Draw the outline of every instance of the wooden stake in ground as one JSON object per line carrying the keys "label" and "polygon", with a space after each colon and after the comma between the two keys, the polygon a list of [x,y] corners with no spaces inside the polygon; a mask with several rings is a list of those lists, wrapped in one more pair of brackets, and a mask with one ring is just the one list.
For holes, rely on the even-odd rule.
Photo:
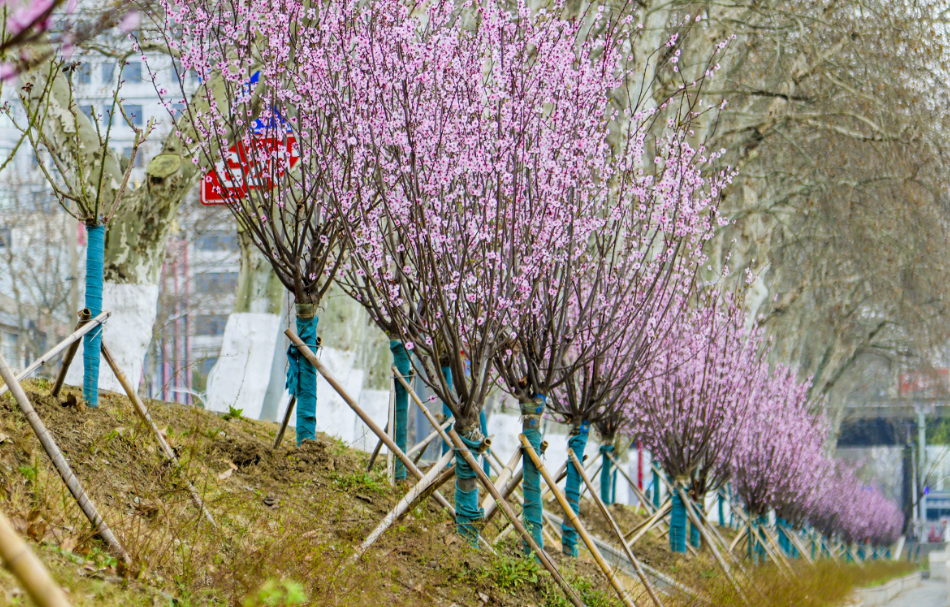
{"label": "wooden stake in ground", "polygon": [[640,565],[639,561],[633,554],[630,548],[623,538],[623,535],[619,527],[600,497],[596,492],[584,468],[578,460],[575,454],[572,450],[568,450],[569,459],[580,475],[595,501],[599,509],[618,538],[627,557],[654,603],[658,607],[664,607],[648,580]]}
{"label": "wooden stake in ground", "polygon": [[72,471],[57,445],[36,412],[5,359],[0,354],[0,376],[7,385],[43,447],[55,466],[62,479],[99,536],[105,541],[111,551],[126,564],[131,564],[131,558],[116,538]]}
{"label": "wooden stake in ground", "polygon": [[43,564],[15,532],[6,516],[0,511],[0,558],[7,569],[11,571],[26,591],[33,603],[38,607],[71,607],[64,593]]}
{"label": "wooden stake in ground", "polygon": [[[63,358],[59,372],[50,393],[54,397],[58,397],[64,383],[67,372],[75,355],[78,350],[79,344],[78,340],[70,345]],[[84,308],[79,313],[79,321],[76,327],[77,331],[90,321],[91,312],[88,308]]]}
{"label": "wooden stake in ground", "polygon": [[[311,363],[327,382],[341,397],[344,401],[370,429],[403,463],[409,472],[414,475],[416,479],[421,479],[424,475],[412,461],[389,437],[356,402],[345,390],[336,379],[303,341],[296,334],[293,330],[287,329],[285,333],[301,354]],[[433,495],[437,502],[444,508],[448,510],[455,516],[455,510],[437,490]]]}
{"label": "wooden stake in ground", "polygon": [[354,552],[351,561],[358,560],[392,525],[399,518],[404,514],[420,494],[424,493],[429,486],[437,479],[442,471],[454,457],[454,453],[447,451],[442,457],[397,504]]}
{"label": "wooden stake in ground", "polygon": [[[111,316],[111,312],[106,311],[87,323],[82,323],[83,326],[40,357],[35,360],[16,376],[16,384],[29,377],[32,373],[60,354],[64,350],[73,346],[77,346],[82,337],[102,324]],[[10,388],[9,384],[0,387],[0,395],[5,394]]]}
{"label": "wooden stake in ground", "polygon": [[748,605],[748,600],[727,564],[720,554],[716,545],[708,535],[706,529],[693,510],[694,505],[687,495],[682,487],[676,487],[681,500],[683,500],[688,517],[707,545],[728,579],[744,602]]}
{"label": "wooden stake in ground", "polygon": [[473,470],[480,481],[494,498],[502,511],[529,546],[533,552],[563,590],[570,601],[577,607],[585,607],[581,600],[562,576],[548,555],[537,544],[507,503],[498,492],[491,481],[478,464],[476,460],[455,431],[452,429],[448,431],[449,444],[455,445],[457,453],[463,457]]}
{"label": "wooden stake in ground", "polygon": [[565,497],[556,484],[544,466],[539,457],[524,434],[518,434],[524,450],[538,469],[545,481],[554,493],[566,516],[580,536],[623,603],[629,607],[633,607],[633,604],[599,551]]}
{"label": "wooden stake in ground", "polygon": [[292,397],[288,404],[285,414],[272,448],[274,450],[278,449],[295,408],[296,402],[296,397]]}
{"label": "wooden stake in ground", "polygon": [[101,350],[103,357],[124,389],[137,414],[151,431],[156,440],[165,459],[173,464],[179,472],[196,506],[212,526],[217,527],[214,519],[203,503],[202,499],[193,485],[185,476],[184,471],[177,457],[153,421],[146,407],[141,401],[124,373],[115,361],[103,340],[101,344]]}

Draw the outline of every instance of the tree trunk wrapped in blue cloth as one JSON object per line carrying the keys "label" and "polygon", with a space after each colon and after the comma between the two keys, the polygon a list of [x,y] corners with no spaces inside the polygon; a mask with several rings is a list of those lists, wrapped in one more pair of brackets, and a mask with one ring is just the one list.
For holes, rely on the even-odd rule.
{"label": "tree trunk wrapped in blue cloth", "polygon": [[[689,522],[689,543],[695,548],[701,548],[701,536],[698,528],[693,523],[691,519]],[[700,497],[693,500],[697,508],[702,506],[704,500]]]}
{"label": "tree trunk wrapped in blue cloth", "polygon": [[[674,491],[679,487],[678,481],[674,481],[674,490],[671,495],[672,501],[671,519],[669,532],[670,544],[671,550],[676,553],[686,553],[687,520],[686,507],[678,491]],[[657,476],[656,481],[660,480]]]}
{"label": "tree trunk wrapped in blue cloth", "polygon": [[[395,422],[394,439],[396,444],[403,452],[407,452],[408,430],[408,409],[409,397],[408,392],[401,382],[395,379]],[[400,374],[408,383],[411,371],[411,366],[408,353],[401,341],[391,339],[390,347],[393,357],[394,365]],[[406,479],[406,470],[404,464],[397,458],[395,462],[395,480],[400,481]]]}
{"label": "tree trunk wrapped in blue cloth", "polygon": [[602,463],[600,481],[601,499],[605,505],[609,505],[613,503],[611,487],[612,483],[611,466],[611,461],[609,455],[614,449],[612,444],[600,445],[600,452],[602,456]]}
{"label": "tree trunk wrapped in blue cloth", "polygon": [[[88,239],[86,257],[85,296],[85,306],[93,318],[102,313],[102,302],[104,267],[105,227],[101,225],[86,225]],[[83,397],[88,407],[95,408],[98,404],[98,385],[101,348],[102,327],[100,326],[85,335],[83,339],[83,362],[84,366],[83,387]]]}
{"label": "tree trunk wrapped in blue cloth", "polygon": [[[579,503],[580,487],[582,480],[577,468],[569,461],[567,465],[567,473],[565,491],[566,498],[570,506],[575,513],[579,513]],[[589,422],[585,420],[579,426],[573,426],[567,447],[575,454],[578,462],[583,462],[584,452],[589,434]],[[566,518],[562,524],[562,553],[575,558],[578,554],[578,533]]]}
{"label": "tree trunk wrapped in blue cloth", "polygon": [[[456,490],[455,495],[457,532],[475,545],[479,535],[478,522],[484,518],[484,510],[478,506],[478,490],[476,482],[477,475],[456,448]],[[482,444],[483,437],[476,426],[474,436],[459,433],[461,440],[472,454],[477,456]]]}
{"label": "tree trunk wrapped in blue cloth", "polygon": [[[288,350],[288,366],[286,386],[292,396],[296,397],[296,433],[298,446],[305,440],[316,440],[316,369],[292,344]],[[319,320],[316,314],[316,304],[297,304],[296,305],[296,323],[298,337],[315,353],[317,349],[316,328]]]}
{"label": "tree trunk wrapped in blue cloth", "polygon": [[653,493],[652,497],[653,503],[655,508],[659,508],[660,504],[660,479],[659,475],[655,469],[652,473],[653,481]]}
{"label": "tree trunk wrapped in blue cloth", "polygon": [[[522,461],[523,473],[523,490],[524,498],[523,521],[525,527],[540,548],[544,549],[544,542],[542,532],[543,505],[541,498],[541,479],[540,472],[527,453],[523,453]],[[540,455],[541,451],[541,440],[540,423],[545,404],[545,396],[539,395],[536,401],[520,403],[523,425],[523,433],[534,450]],[[524,552],[531,553],[530,545],[524,541]]]}

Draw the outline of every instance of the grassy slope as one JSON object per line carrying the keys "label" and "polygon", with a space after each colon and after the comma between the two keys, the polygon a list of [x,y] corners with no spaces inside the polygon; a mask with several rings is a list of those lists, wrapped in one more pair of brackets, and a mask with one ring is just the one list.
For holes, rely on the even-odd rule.
{"label": "grassy slope", "polygon": [[[29,396],[91,496],[136,563],[131,571],[119,571],[63,486],[9,394],[0,399],[0,507],[32,542],[76,605],[118,606],[263,604],[278,596],[305,596],[309,604],[330,606],[433,605],[544,605],[552,607],[567,604],[533,560],[522,559],[517,541],[504,544],[497,557],[471,548],[454,534],[454,522],[431,502],[417,508],[385,535],[357,564],[348,560],[353,550],[409,487],[391,487],[380,472],[365,473],[367,456],[325,436],[297,450],[291,430],[278,451],[270,450],[276,430],[275,424],[221,417],[198,409],[150,401],[152,414],[181,458],[185,474],[197,486],[217,520],[218,530],[203,522],[178,479],[178,473],[163,462],[151,436],[138,421],[125,397],[104,394],[96,411],[75,404],[78,391],[68,390],[58,399],[50,398],[46,381],[28,382]],[[835,605],[862,576],[855,568],[826,567],[792,586],[766,568],[756,574],[775,604]],[[672,557],[661,539],[648,536],[637,549],[645,561],[714,597],[717,604],[731,604],[714,563],[705,554],[697,558]],[[591,607],[617,604],[602,578],[586,558],[563,567]],[[28,604],[9,575],[0,571],[0,604]],[[827,596],[831,603],[810,598],[805,603],[778,601],[787,587],[812,587],[811,596]],[[615,507],[624,529],[638,518],[631,510]],[[584,517],[599,536],[607,535],[595,512]],[[485,531],[491,537],[500,530],[500,516]],[[876,577],[893,574],[893,567],[875,572]],[[451,502],[451,484],[442,489]],[[835,591],[819,591],[822,583]]]}

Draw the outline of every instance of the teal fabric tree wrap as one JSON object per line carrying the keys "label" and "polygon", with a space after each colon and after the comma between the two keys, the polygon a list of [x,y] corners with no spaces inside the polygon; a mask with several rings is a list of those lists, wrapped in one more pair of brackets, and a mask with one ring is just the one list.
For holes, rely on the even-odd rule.
{"label": "teal fabric tree wrap", "polygon": [[[685,505],[680,496],[677,490],[672,493],[672,505],[669,535],[671,550],[675,553],[686,554],[686,540],[687,530],[686,521],[687,517]],[[673,487],[678,488],[678,482]]]}
{"label": "teal fabric tree wrap", "polygon": [[601,445],[599,450],[602,456],[602,464],[600,476],[600,483],[601,499],[605,505],[609,505],[613,503],[612,488],[611,461],[608,455],[615,449],[611,443],[606,445]]}
{"label": "teal fabric tree wrap", "polygon": [[723,505],[724,500],[720,492],[718,495],[718,511],[719,527],[724,527],[725,523],[724,518],[724,503]]}
{"label": "teal fabric tree wrap", "polygon": [[[296,433],[298,446],[305,440],[316,440],[316,369],[292,344],[288,349],[288,365],[286,386],[290,394],[296,398]],[[296,304],[296,324],[298,337],[315,353],[317,349],[316,329],[318,322],[315,304]]]}
{"label": "teal fabric tree wrap", "polygon": [[[87,240],[85,283],[85,307],[90,311],[92,318],[102,313],[102,299],[104,275],[104,245],[105,227],[101,225],[87,226]],[[98,384],[101,349],[102,325],[86,334],[83,339],[83,362],[84,366],[83,385],[83,397],[87,406],[94,408],[98,406]]]}
{"label": "teal fabric tree wrap", "polygon": [[[692,521],[689,521],[689,543],[695,548],[701,548],[701,536],[698,528],[694,525]],[[703,502],[702,498],[694,501],[694,511],[699,510]]]}
{"label": "teal fabric tree wrap", "polygon": [[[569,460],[567,466],[567,473],[565,491],[566,499],[575,514],[579,513],[579,505],[580,487],[582,479],[577,469]],[[589,422],[585,420],[578,426],[573,426],[568,442],[568,446],[580,462],[583,462],[584,452],[589,435]],[[566,518],[561,526],[562,534],[562,554],[573,557],[578,556],[578,533]]]}
{"label": "teal fabric tree wrap", "polygon": [[[482,458],[482,464],[484,473],[490,477],[491,473],[491,467],[489,461],[490,448],[487,448]],[[479,415],[479,421],[480,429],[483,435],[487,437],[487,417],[483,409]]]}
{"label": "teal fabric tree wrap", "polygon": [[779,547],[782,549],[783,553],[790,557],[791,553],[787,536],[785,530],[785,523],[784,519],[778,518],[776,520],[776,526],[777,530]]}
{"label": "teal fabric tree wrap", "polygon": [[[441,367],[441,372],[446,379],[450,392],[453,388],[453,379],[451,369],[447,366]],[[444,421],[449,419],[453,414],[447,405],[443,401],[442,406],[442,413],[444,417]],[[449,445],[443,441],[441,454],[444,455],[449,449]]]}
{"label": "teal fabric tree wrap", "polygon": [[653,493],[652,497],[653,503],[655,508],[659,508],[660,504],[660,478],[656,470],[653,470],[652,477],[653,475]]}
{"label": "teal fabric tree wrap", "polygon": [[616,503],[616,489],[618,477],[618,471],[614,470],[612,474],[610,486],[611,488],[611,504]]}
{"label": "teal fabric tree wrap", "polygon": [[[544,549],[542,530],[543,504],[541,500],[541,478],[539,470],[534,464],[528,454],[523,452],[522,462],[523,472],[523,491],[524,497],[523,522],[526,528],[540,548]],[[523,433],[534,450],[540,456],[542,439],[540,429],[540,422],[544,407],[545,397],[539,395],[538,399],[533,402],[524,402],[520,403],[523,425]],[[531,553],[530,545],[525,540],[523,544],[525,553]]]}
{"label": "teal fabric tree wrap", "polygon": [[[394,435],[395,443],[403,452],[407,451],[409,395],[406,389],[399,380],[394,378],[395,394],[395,428]],[[411,371],[411,366],[407,350],[401,341],[391,340],[389,345],[393,356],[393,362],[399,373],[408,383]],[[397,458],[395,462],[395,480],[400,481],[406,479],[406,469],[403,463]]]}
{"label": "teal fabric tree wrap", "polygon": [[[457,533],[470,541],[473,545],[477,545],[479,531],[476,523],[484,518],[484,511],[478,506],[478,498],[479,492],[475,480],[478,476],[461,454],[459,449],[456,449],[456,489],[455,493]],[[480,430],[477,427],[466,434],[459,433],[461,440],[472,454],[477,456],[483,440]]]}

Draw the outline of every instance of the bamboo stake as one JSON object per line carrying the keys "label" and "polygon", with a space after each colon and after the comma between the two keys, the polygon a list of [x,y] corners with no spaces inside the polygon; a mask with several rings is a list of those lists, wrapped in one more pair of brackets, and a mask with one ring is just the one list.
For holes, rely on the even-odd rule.
{"label": "bamboo stake", "polygon": [[[437,430],[433,430],[429,435],[416,445],[411,448],[407,453],[407,456],[412,456],[417,453],[422,453],[435,438],[439,437],[439,433]],[[449,420],[443,423],[440,427],[444,430],[452,423],[451,417]]]}
{"label": "bamboo stake", "polygon": [[733,540],[733,541],[729,548],[730,552],[734,551],[745,535],[747,534],[749,525],[747,523],[740,531]]}
{"label": "bamboo stake", "polygon": [[799,534],[792,529],[790,534],[787,529],[786,535],[793,543],[807,563],[814,567],[816,566],[813,560],[801,541]]}
{"label": "bamboo stake", "polygon": [[768,540],[771,545],[773,550],[780,560],[783,565],[794,575],[798,576],[797,572],[792,568],[788,559],[777,542],[776,538],[772,533],[770,528],[762,528],[761,531]]}
{"label": "bamboo stake", "polygon": [[[31,374],[61,353],[72,345],[77,344],[82,337],[102,324],[111,316],[111,312],[107,311],[97,316],[58,344],[53,348],[34,361],[17,375],[13,377],[16,384],[28,378]],[[4,380],[6,385],[0,387],[0,397],[11,389],[10,382]]]}
{"label": "bamboo stake", "polygon": [[455,446],[457,451],[466,461],[473,470],[487,491],[492,494],[502,511],[512,524],[525,540],[536,556],[564,591],[568,599],[577,607],[585,607],[581,600],[559,572],[552,560],[537,544],[507,503],[503,500],[491,481],[480,467],[474,457],[461,440],[455,430],[451,429],[448,433],[451,443]]}
{"label": "bamboo stake", "polygon": [[[523,480],[523,469],[519,468],[503,489],[499,491],[502,496],[506,500],[512,495]],[[490,511],[486,509],[485,520],[487,525],[498,511],[497,503],[493,498],[492,507]],[[520,453],[516,452],[516,454],[520,456]]]}
{"label": "bamboo stake", "polygon": [[[514,468],[520,458],[519,450],[515,450],[512,456],[507,464],[505,464],[495,482],[496,489],[502,494],[506,484],[513,474]],[[489,494],[483,502],[482,507],[485,513],[485,519],[487,523],[489,512],[495,510],[495,505],[494,498]]]}
{"label": "bamboo stake", "polygon": [[440,459],[396,505],[384,518],[357,549],[350,558],[351,562],[358,560],[391,526],[399,518],[406,512],[415,499],[431,485],[455,455],[450,450],[440,458]]}
{"label": "bamboo stake", "polygon": [[39,607],[70,607],[70,604],[61,588],[51,576],[46,568],[40,560],[16,533],[6,516],[0,511],[0,560],[14,575],[26,591],[33,603]]}
{"label": "bamboo stake", "polygon": [[455,464],[452,464],[443,471],[439,477],[435,479],[429,487],[425,491],[418,495],[410,505],[407,511],[410,511],[414,509],[421,503],[429,499],[433,492],[441,488],[441,486],[453,478],[456,473],[456,468]]}
{"label": "bamboo stake", "polygon": [[[78,339],[69,346],[64,356],[53,387],[50,393],[52,397],[58,397],[64,383],[67,372],[75,355],[78,350],[79,344]],[[79,313],[79,321],[74,330],[79,330],[90,320],[91,312],[88,308],[84,308]]]}
{"label": "bamboo stake", "polygon": [[522,444],[525,453],[527,453],[553,492],[571,524],[580,536],[623,603],[628,607],[633,607],[633,604],[607,564],[604,560],[602,555],[588,534],[570,505],[544,466],[539,457],[524,434],[519,434],[519,439]]}
{"label": "bamboo stake", "polygon": [[[387,430],[390,439],[395,443],[395,381],[390,393],[388,417]],[[388,451],[386,456],[387,472],[389,478],[390,484],[395,484],[395,460],[392,451]]]}
{"label": "bamboo stake", "polygon": [[776,563],[777,568],[786,580],[791,581],[791,579],[783,568],[783,566],[788,567],[777,555],[775,555],[769,542],[767,534],[765,534],[763,529],[753,527],[751,532],[762,545],[766,554],[772,561]]}
{"label": "bamboo stake", "polygon": [[572,450],[568,450],[569,459],[575,467],[588,488],[598,507],[618,538],[623,549],[627,557],[637,574],[654,604],[658,607],[663,607],[663,603],[659,599],[641,567],[639,561],[633,554],[628,544],[624,541],[622,532],[599,495],[597,495],[592,484],[583,467]]}
{"label": "bamboo stake", "polygon": [[119,542],[87,494],[27,397],[4,358],[0,354],[0,375],[9,388],[47,454],[53,462],[59,474],[100,537],[106,542],[112,552],[126,564],[131,564],[131,558]]}
{"label": "bamboo stake", "polygon": [[684,503],[687,515],[702,537],[706,542],[718,563],[723,570],[726,576],[744,602],[748,604],[748,599],[736,580],[727,564],[719,552],[714,542],[710,540],[705,528],[694,511],[694,505],[682,487],[677,487],[676,489],[680,498]]}
{"label": "bamboo stake", "polygon": [[670,512],[672,508],[672,504],[671,500],[667,499],[654,514],[648,520],[635,530],[640,529],[636,533],[628,542],[632,545],[637,541],[651,529],[658,524],[665,515]]}
{"label": "bamboo stake", "polygon": [[[378,440],[377,444],[372,453],[367,466],[367,471],[371,471],[380,452],[384,443],[382,440]],[[387,418],[387,423],[383,430],[388,436],[390,427],[388,421],[388,416]]]}
{"label": "bamboo stake", "polygon": [[611,453],[607,453],[608,458],[612,461],[623,477],[627,480],[628,484],[632,489],[640,502],[644,504],[648,512],[652,514],[656,510],[652,503],[642,492],[637,485],[627,474],[616,460]]}
{"label": "bamboo stake", "polygon": [[296,397],[292,397],[288,404],[284,417],[274,442],[272,448],[274,450],[278,449],[287,428],[296,404]]}
{"label": "bamboo stake", "polygon": [[[356,402],[302,340],[296,334],[292,329],[287,329],[285,333],[298,350],[316,369],[357,415],[385,444],[403,463],[409,472],[413,474],[417,479],[421,479],[424,475],[412,461],[388,436]],[[433,495],[437,502],[455,517],[455,510],[437,490]],[[411,390],[409,394],[415,394]]]}
{"label": "bamboo stake", "polygon": [[152,419],[146,407],[141,401],[124,373],[116,363],[103,339],[101,343],[101,350],[103,357],[124,389],[136,412],[142,420],[150,429],[158,444],[165,459],[172,463],[180,473],[194,503],[212,526],[217,527],[214,519],[203,503],[203,501],[195,488],[185,475],[184,471],[177,457]]}

